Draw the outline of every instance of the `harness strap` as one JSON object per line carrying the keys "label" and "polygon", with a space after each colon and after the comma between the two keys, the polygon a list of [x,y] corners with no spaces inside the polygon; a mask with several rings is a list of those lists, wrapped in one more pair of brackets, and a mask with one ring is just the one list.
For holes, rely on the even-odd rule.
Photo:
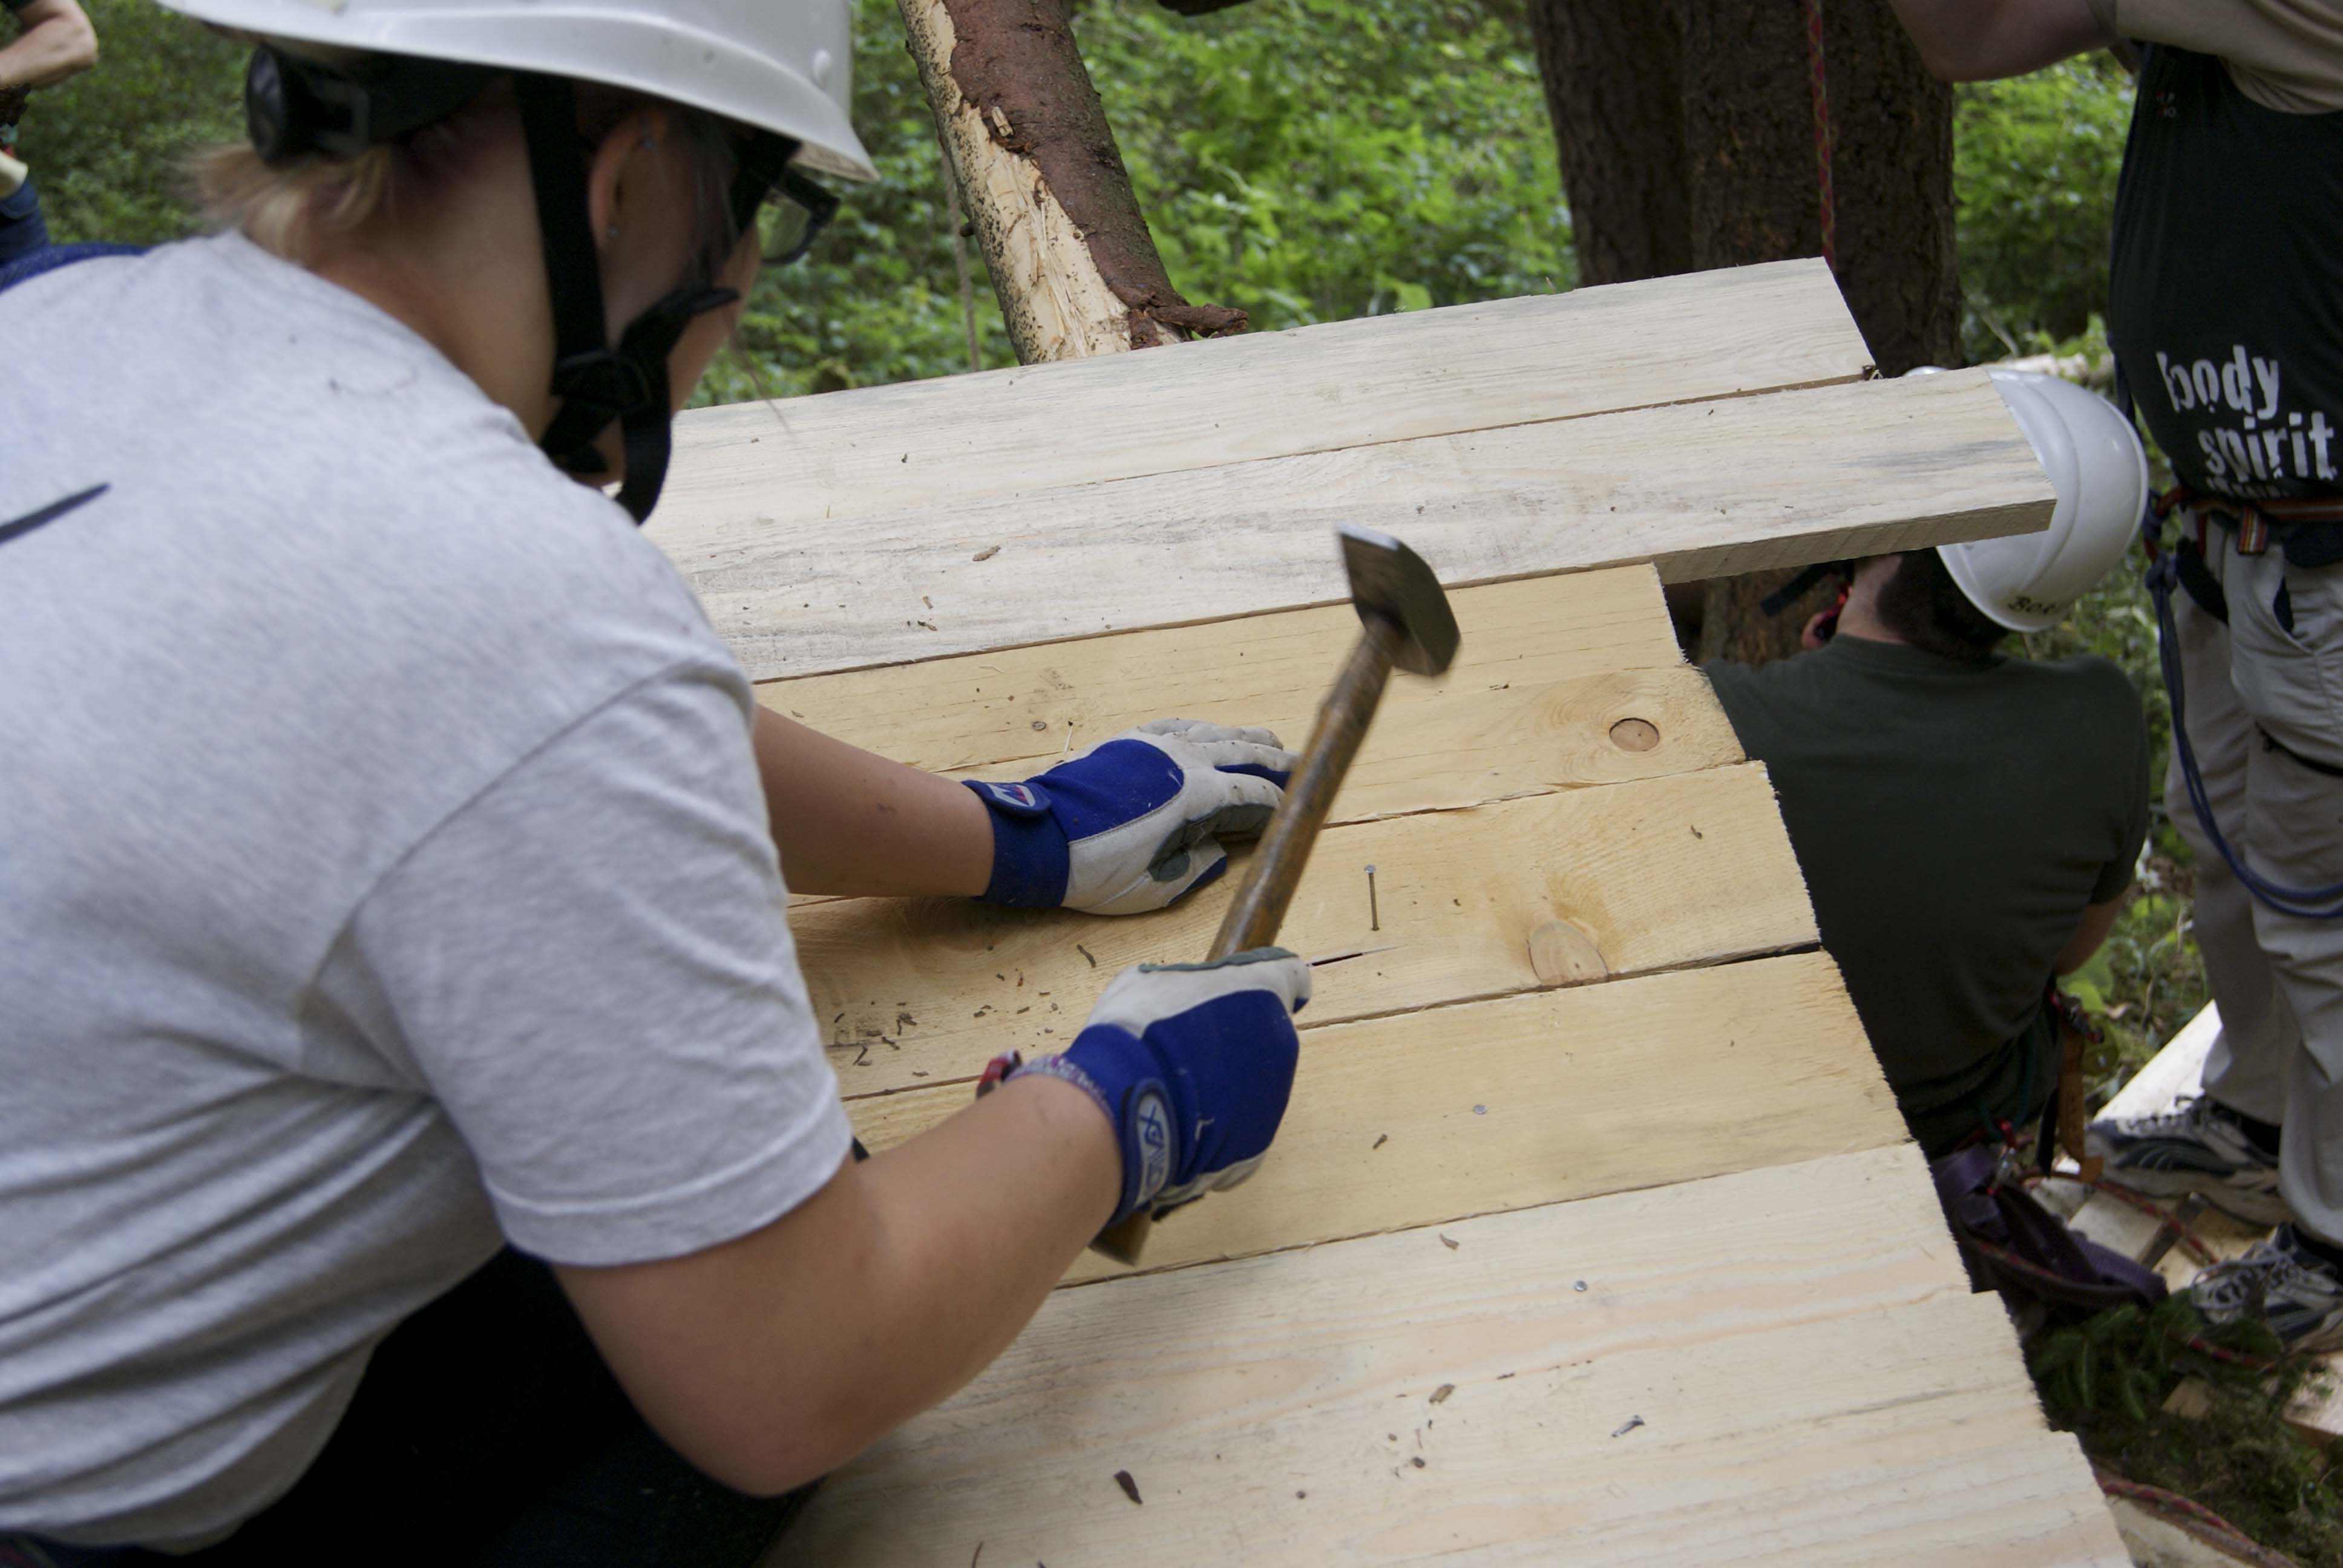
{"label": "harness strap", "polygon": [[2183,535],[2170,553],[2177,583],[2205,613],[2226,624],[2230,618],[2224,587],[2209,569],[2201,544],[2193,538]]}

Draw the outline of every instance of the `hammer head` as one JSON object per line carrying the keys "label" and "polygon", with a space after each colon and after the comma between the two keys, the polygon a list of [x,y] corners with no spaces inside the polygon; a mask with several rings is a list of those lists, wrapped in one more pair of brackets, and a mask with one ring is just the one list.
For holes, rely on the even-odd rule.
{"label": "hammer head", "polygon": [[1401,647],[1393,661],[1395,668],[1419,675],[1438,675],[1450,667],[1461,637],[1443,589],[1428,565],[1407,546],[1389,535],[1347,523],[1337,528],[1353,598],[1363,620],[1376,616],[1394,624],[1401,634]]}

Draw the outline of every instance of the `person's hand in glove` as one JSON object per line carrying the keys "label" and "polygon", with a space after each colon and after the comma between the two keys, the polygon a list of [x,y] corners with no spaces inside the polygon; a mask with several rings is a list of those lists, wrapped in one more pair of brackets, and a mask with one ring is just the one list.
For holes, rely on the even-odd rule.
{"label": "person's hand in glove", "polygon": [[993,863],[985,900],[1011,905],[1070,908],[1102,915],[1158,910],[1225,871],[1226,857],[1218,839],[1258,835],[1277,806],[1296,759],[1266,729],[1226,728],[1188,719],[1165,719],[1126,731],[1033,779],[1016,783],[966,781],[992,811]]}
{"label": "person's hand in glove", "polygon": [[1114,1127],[1122,1159],[1122,1191],[1110,1226],[1142,1208],[1165,1209],[1240,1183],[1257,1170],[1285,1112],[1298,1059],[1298,1037],[1292,1019],[1310,999],[1312,976],[1308,963],[1282,949],[1262,948],[1208,964],[1134,967],[1111,980],[1073,1042],[1062,1052],[1014,1065],[1006,1057],[985,1075],[988,1085],[1039,1073],[1071,1083],[1090,1095]]}

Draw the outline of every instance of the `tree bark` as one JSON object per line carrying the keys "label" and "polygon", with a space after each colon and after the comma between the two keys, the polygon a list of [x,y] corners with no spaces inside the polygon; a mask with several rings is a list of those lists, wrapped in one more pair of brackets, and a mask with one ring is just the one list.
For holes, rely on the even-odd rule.
{"label": "tree bark", "polygon": [[1528,0],[1527,14],[1557,145],[1564,187],[1569,194],[1579,284],[1600,285],[1694,270],[1686,165],[1682,74],[1684,0]]}
{"label": "tree bark", "polygon": [[[1822,212],[1804,5],[1785,0],[1531,0],[1530,15],[1571,206],[1582,282],[1589,284],[1820,254]],[[1960,303],[1953,248],[1950,90],[1929,78],[1885,0],[1825,0],[1824,78],[1832,131],[1837,278],[1881,372],[1896,375],[1918,363],[1956,364]],[[1778,617],[1764,617],[1756,606],[1792,574],[1776,571],[1709,583],[1696,616],[1676,592],[1680,631],[1696,656],[1760,662],[1796,651],[1804,620],[1827,600],[1821,588]],[[1665,185],[1681,199],[1681,241],[1673,206],[1657,196]]]}
{"label": "tree bark", "polygon": [[1825,7],[1825,64],[1835,146],[1838,277],[1880,373],[1896,377],[1919,365],[1959,366],[1961,297],[1956,261],[1953,180],[1953,91],[1929,75],[1913,45],[1884,0],[1832,0]]}
{"label": "tree bark", "polygon": [[953,177],[976,229],[1019,358],[1027,363],[1115,352],[1243,329],[1243,311],[1190,305],[1172,286],[1132,193],[1129,176],[1075,44],[1065,0],[898,0]]}

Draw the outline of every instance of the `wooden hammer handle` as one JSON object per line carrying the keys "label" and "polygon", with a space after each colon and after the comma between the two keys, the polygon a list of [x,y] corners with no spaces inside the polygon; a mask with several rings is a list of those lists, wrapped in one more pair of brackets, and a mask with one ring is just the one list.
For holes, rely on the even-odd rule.
{"label": "wooden hammer handle", "polygon": [[1394,622],[1370,615],[1350,657],[1321,708],[1311,737],[1210,948],[1209,960],[1217,960],[1273,943],[1339,789],[1368,731],[1402,638]]}
{"label": "wooden hammer handle", "polygon": [[[1350,657],[1319,712],[1312,733],[1212,945],[1208,957],[1214,961],[1272,943],[1343,779],[1369,729],[1403,638],[1397,625],[1384,617],[1370,614]],[[1142,1208],[1099,1234],[1091,1249],[1129,1267],[1137,1263],[1155,1219]]]}

